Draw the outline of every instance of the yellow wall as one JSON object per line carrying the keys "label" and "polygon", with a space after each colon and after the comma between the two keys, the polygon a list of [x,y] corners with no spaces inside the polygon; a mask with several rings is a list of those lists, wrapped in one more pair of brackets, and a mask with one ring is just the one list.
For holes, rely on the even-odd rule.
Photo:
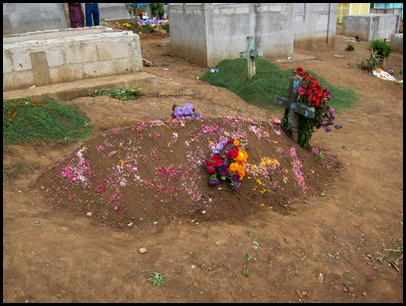
{"label": "yellow wall", "polygon": [[369,13],[370,3],[338,3],[337,14],[337,22],[342,24],[343,20],[343,16],[350,15],[370,14]]}
{"label": "yellow wall", "polygon": [[338,3],[337,14],[337,21],[338,23],[342,23],[343,21],[343,16],[348,15],[349,15],[349,11],[350,5],[349,3]]}
{"label": "yellow wall", "polygon": [[370,4],[368,3],[351,3],[351,10],[350,15],[356,15],[365,14],[369,14],[369,10]]}

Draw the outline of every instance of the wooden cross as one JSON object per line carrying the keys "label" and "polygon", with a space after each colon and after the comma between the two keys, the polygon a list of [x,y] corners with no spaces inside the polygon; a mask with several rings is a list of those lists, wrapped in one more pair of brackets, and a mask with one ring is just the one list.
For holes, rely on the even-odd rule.
{"label": "wooden cross", "polygon": [[315,118],[315,107],[310,107],[301,102],[297,102],[298,90],[302,83],[302,77],[295,75],[297,76],[292,76],[290,81],[289,96],[287,97],[276,96],[275,104],[285,107],[285,112],[289,111],[288,116],[288,130],[292,132],[292,137],[295,142],[298,142],[299,137],[298,132],[298,120],[300,115],[309,118]]}
{"label": "wooden cross", "polygon": [[257,57],[261,57],[263,56],[263,52],[259,50],[255,51],[254,46],[254,36],[248,36],[246,39],[247,44],[247,48],[245,52],[240,52],[240,57],[247,57],[248,69],[248,79],[252,79],[256,72],[255,62],[255,58]]}

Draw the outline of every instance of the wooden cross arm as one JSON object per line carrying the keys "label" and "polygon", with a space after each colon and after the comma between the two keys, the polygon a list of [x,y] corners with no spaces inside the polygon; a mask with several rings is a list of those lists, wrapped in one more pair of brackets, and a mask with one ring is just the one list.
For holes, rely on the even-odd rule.
{"label": "wooden cross arm", "polygon": [[[259,50],[255,51],[254,50],[250,50],[248,56],[252,58],[257,57],[263,57],[263,51]],[[243,51],[245,52],[240,52],[240,57],[247,57],[247,52]]]}
{"label": "wooden cross arm", "polygon": [[253,51],[255,50],[250,50],[249,52],[249,56],[252,57],[261,57],[263,56],[263,52],[261,50]]}
{"label": "wooden cross arm", "polygon": [[293,112],[304,116],[308,118],[314,118],[315,116],[315,109],[314,107],[310,107],[302,103],[298,102],[290,102],[288,98],[280,96],[276,96],[275,104],[276,102],[276,104],[293,111]]}

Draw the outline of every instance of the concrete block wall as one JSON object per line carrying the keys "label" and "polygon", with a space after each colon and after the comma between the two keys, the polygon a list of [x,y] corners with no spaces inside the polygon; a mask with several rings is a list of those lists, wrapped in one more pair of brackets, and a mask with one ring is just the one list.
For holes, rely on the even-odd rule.
{"label": "concrete block wall", "polygon": [[391,37],[390,41],[390,45],[394,52],[404,53],[403,52],[403,33],[399,34],[392,34]]}
{"label": "concrete block wall", "polygon": [[40,86],[55,84],[88,78],[130,73],[143,70],[142,56],[139,36],[130,31],[115,31],[110,28],[102,27],[85,28],[42,31],[7,36],[3,36],[3,91],[26,88],[33,85]]}
{"label": "concrete block wall", "polygon": [[344,35],[351,36],[359,36],[360,40],[371,41],[377,39],[390,39],[392,34],[396,34],[399,32],[400,20],[400,15],[396,14],[367,14],[369,15],[364,15],[344,16],[342,32]]}
{"label": "concrete block wall", "polygon": [[[68,28],[67,12],[65,10],[64,3],[3,3],[3,35],[10,35],[31,32],[58,29],[64,29]],[[129,19],[130,16],[126,8],[125,3],[99,3],[100,20],[114,20]],[[82,3],[83,12],[85,12],[84,3]]]}
{"label": "concrete block wall", "polygon": [[226,59],[240,57],[239,53],[246,50],[246,36],[255,36],[255,46],[262,50],[265,57],[273,58],[284,57],[293,54],[293,42],[294,34],[292,30],[293,16],[293,4],[287,3],[172,3],[168,4],[171,25],[171,51],[174,56],[190,60],[192,62],[205,67],[211,67]]}
{"label": "concrete block wall", "polygon": [[117,20],[128,19],[131,17],[125,5],[125,3],[99,3],[99,9],[100,17],[101,19],[110,20]]}
{"label": "concrete block wall", "polygon": [[403,20],[403,9],[401,8],[371,8],[370,11],[370,13],[375,14],[397,14],[401,16],[401,20]]}
{"label": "concrete block wall", "polygon": [[335,45],[336,29],[336,25],[338,5],[337,3],[295,3],[294,8],[294,47],[311,51],[316,49],[320,50],[333,49]]}
{"label": "concrete block wall", "polygon": [[255,46],[263,52],[264,57],[272,60],[285,59],[293,54],[294,47],[303,48],[309,50],[324,48],[334,48],[335,44],[337,7],[336,3],[212,3],[169,3],[167,12],[170,16],[171,36],[171,51],[174,56],[184,58],[204,67],[211,67],[226,59],[239,57],[239,53],[246,50],[246,36],[255,36]]}
{"label": "concrete block wall", "polygon": [[3,3],[3,35],[7,35],[37,31],[41,31],[53,29],[62,29],[68,27],[65,11],[63,3]]}

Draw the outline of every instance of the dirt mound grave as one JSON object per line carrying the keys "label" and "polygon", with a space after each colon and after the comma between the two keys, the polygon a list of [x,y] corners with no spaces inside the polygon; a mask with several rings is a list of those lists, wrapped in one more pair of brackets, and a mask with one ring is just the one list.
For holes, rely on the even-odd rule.
{"label": "dirt mound grave", "polygon": [[[100,224],[120,228],[131,229],[159,223],[164,224],[175,220],[180,223],[220,220],[232,223],[264,209],[285,213],[299,205],[303,205],[311,197],[320,195],[326,184],[331,184],[337,173],[339,166],[335,159],[324,152],[325,160],[320,160],[320,154],[302,149],[283,133],[279,125],[271,121],[262,122],[240,117],[227,117],[223,116],[194,119],[138,122],[132,125],[103,132],[88,142],[72,155],[61,160],[38,179],[36,184],[43,189],[46,202],[52,207],[70,209],[76,213],[89,216],[91,220]],[[233,191],[225,180],[214,186],[210,185],[205,159],[210,157],[211,151],[219,142],[230,138],[237,139],[249,156],[246,165],[247,176],[242,180],[241,187]]]}

